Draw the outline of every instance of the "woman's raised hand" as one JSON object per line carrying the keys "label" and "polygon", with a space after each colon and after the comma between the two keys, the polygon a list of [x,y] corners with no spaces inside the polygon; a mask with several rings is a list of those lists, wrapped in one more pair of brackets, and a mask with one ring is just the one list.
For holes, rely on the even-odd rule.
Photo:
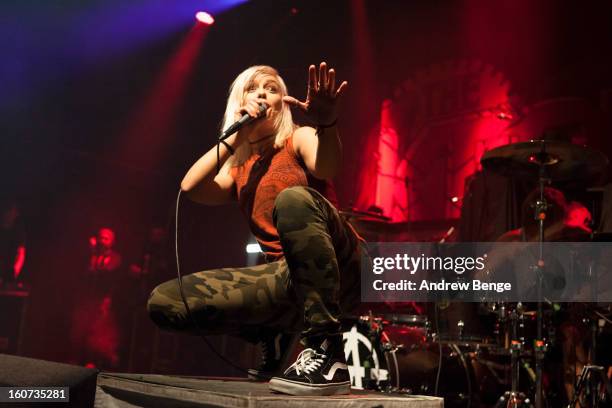
{"label": "woman's raised hand", "polygon": [[328,126],[332,124],[337,120],[338,100],[349,84],[345,80],[336,88],[336,74],[334,69],[328,69],[326,62],[321,62],[318,71],[314,65],[309,66],[308,79],[308,84],[306,100],[302,102],[293,97],[289,96],[283,97],[283,101],[302,110],[316,125],[324,126]]}

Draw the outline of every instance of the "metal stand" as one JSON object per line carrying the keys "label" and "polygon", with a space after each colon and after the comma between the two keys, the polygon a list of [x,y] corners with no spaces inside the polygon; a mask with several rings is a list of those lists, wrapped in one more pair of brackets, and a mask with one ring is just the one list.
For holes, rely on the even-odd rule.
{"label": "metal stand", "polygon": [[[544,301],[551,303],[543,296],[544,288],[544,272],[546,267],[543,256],[544,244],[544,224],[549,206],[545,198],[545,185],[553,179],[555,180],[588,182],[594,180],[603,173],[608,164],[608,159],[601,153],[591,149],[566,142],[551,140],[532,140],[528,142],[514,143],[493,149],[483,155],[481,162],[485,168],[502,175],[531,177],[534,170],[538,169],[539,193],[539,198],[534,205],[535,219],[538,223],[539,235],[539,253],[537,265],[534,266],[538,299],[537,306],[537,334],[534,344],[535,374],[530,376],[536,384],[534,400],[536,408],[544,408],[544,399],[542,382],[543,360],[547,348],[543,338],[543,315],[542,306]],[[515,400],[515,395],[511,391],[508,396]],[[592,263],[589,269],[589,275],[593,272]],[[592,279],[592,290],[596,288]]]}
{"label": "metal stand", "polygon": [[531,402],[524,393],[518,391],[520,376],[520,367],[519,363],[523,349],[523,343],[518,338],[517,326],[520,312],[519,308],[517,307],[510,313],[511,327],[511,341],[510,345],[511,357],[511,391],[505,392],[503,396],[501,396],[495,406],[495,408],[531,408],[532,406]]}
{"label": "metal stand", "polygon": [[[573,397],[567,407],[570,408],[574,408],[582,391],[587,388],[587,380],[591,386],[591,402],[589,406],[592,408],[596,408],[600,406],[600,403],[607,401],[612,401],[612,386],[609,381],[604,367],[593,365],[586,365],[583,368],[577,383]],[[594,375],[596,375],[597,379],[593,379]],[[603,384],[603,388],[600,393],[599,391],[602,387]]]}
{"label": "metal stand", "polygon": [[539,236],[539,254],[537,264],[535,268],[537,279],[537,333],[534,345],[536,374],[535,408],[543,408],[542,379],[542,363],[546,349],[542,331],[543,326],[542,315],[543,311],[542,307],[543,287],[543,275],[545,264],[543,257],[544,227],[544,222],[546,218],[546,214],[549,206],[545,198],[544,192],[545,184],[550,181],[546,176],[546,165],[550,164],[550,158],[546,152],[546,144],[542,142],[540,153],[535,155],[535,160],[539,165],[539,182],[540,196],[535,205],[535,218],[538,222]]}
{"label": "metal stand", "polygon": [[[544,230],[544,224],[549,206],[544,193],[545,185],[550,182],[546,172],[546,167],[557,163],[557,159],[546,152],[546,143],[542,141],[540,147],[540,151],[529,158],[530,162],[539,165],[538,181],[539,185],[539,198],[533,206],[534,210],[534,217],[538,224],[538,258],[537,263],[533,268],[536,274],[537,290],[537,333],[534,342],[534,353],[536,370],[535,375],[536,386],[535,395],[535,408],[543,408],[542,371],[543,358],[546,351],[546,345],[543,339],[543,309],[542,305],[543,293],[543,280],[545,264],[543,257],[543,244],[545,239]],[[522,348],[522,344],[516,334],[516,320],[518,316],[515,310],[511,316],[513,320],[513,332],[511,346],[512,390],[504,394],[497,403],[496,407],[514,408],[531,406],[529,399],[522,393],[518,391],[519,369],[519,361]]]}
{"label": "metal stand", "polygon": [[597,341],[599,329],[599,320],[591,310],[591,317],[584,320],[590,322],[591,342],[591,350],[589,354],[588,364],[583,367],[580,375],[575,385],[572,399],[568,405],[568,408],[574,408],[579,400],[581,394],[584,390],[587,404],[590,408],[599,408],[604,401],[609,404],[612,400],[612,386],[609,381],[605,367],[596,365],[597,359],[596,350],[597,352]]}
{"label": "metal stand", "polygon": [[498,401],[494,408],[529,408],[533,407],[530,400],[521,392],[506,392]]}

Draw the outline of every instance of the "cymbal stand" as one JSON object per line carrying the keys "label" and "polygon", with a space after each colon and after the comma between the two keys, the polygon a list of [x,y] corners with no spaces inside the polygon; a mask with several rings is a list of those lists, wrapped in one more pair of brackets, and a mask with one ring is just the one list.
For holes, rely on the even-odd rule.
{"label": "cymbal stand", "polygon": [[[537,263],[533,268],[536,274],[537,292],[537,334],[534,343],[534,349],[536,372],[535,408],[543,408],[542,371],[543,358],[546,351],[546,345],[543,339],[543,322],[542,318],[543,308],[542,300],[543,296],[543,280],[545,263],[543,258],[544,228],[544,224],[549,206],[544,193],[546,184],[550,182],[546,170],[547,166],[556,164],[558,160],[546,152],[546,141],[541,141],[540,151],[529,158],[530,162],[538,165],[539,169],[538,175],[539,197],[533,206],[534,210],[534,217],[538,224],[538,258]],[[523,394],[518,392],[518,361],[522,344],[516,336],[516,329],[513,327],[513,338],[511,344],[512,360],[512,391],[506,393],[497,404],[504,401],[507,408],[530,406],[530,402]]]}
{"label": "cymbal stand", "polygon": [[537,333],[534,345],[536,374],[535,408],[543,408],[542,377],[542,365],[546,347],[543,337],[543,306],[542,302],[543,294],[543,275],[545,264],[543,257],[543,244],[545,239],[544,230],[544,224],[549,206],[544,193],[545,185],[551,181],[547,176],[546,169],[546,165],[556,164],[556,159],[550,156],[546,151],[546,143],[542,140],[540,153],[535,154],[531,160],[539,165],[539,198],[536,202],[534,207],[535,213],[535,218],[538,223],[539,238],[538,241],[538,261],[534,268],[536,272],[537,284]]}
{"label": "cymbal stand", "polygon": [[510,312],[511,330],[511,340],[510,344],[511,360],[511,391],[506,391],[503,396],[500,397],[495,406],[495,408],[527,408],[532,407],[530,400],[523,393],[518,390],[519,386],[519,378],[520,368],[519,361],[523,348],[523,342],[518,337],[517,328],[520,310],[520,308],[516,307]]}

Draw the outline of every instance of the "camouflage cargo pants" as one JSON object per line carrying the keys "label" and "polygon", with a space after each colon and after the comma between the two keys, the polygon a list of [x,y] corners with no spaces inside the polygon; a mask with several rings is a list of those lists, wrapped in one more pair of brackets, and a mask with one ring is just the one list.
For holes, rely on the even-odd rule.
{"label": "camouflage cargo pants", "polygon": [[[216,269],[194,273],[183,277],[183,290],[190,309],[202,334],[234,334],[255,342],[261,331],[301,331],[303,337],[339,333],[341,309],[347,311],[358,305],[360,298],[360,267],[362,254],[366,254],[364,242],[326,199],[315,190],[307,187],[291,187],[282,191],[276,199],[273,216],[285,257],[278,261],[251,267]],[[179,292],[177,280],[171,280],[156,287],[151,294],[147,305],[152,320],[161,328],[198,334],[187,313]]]}

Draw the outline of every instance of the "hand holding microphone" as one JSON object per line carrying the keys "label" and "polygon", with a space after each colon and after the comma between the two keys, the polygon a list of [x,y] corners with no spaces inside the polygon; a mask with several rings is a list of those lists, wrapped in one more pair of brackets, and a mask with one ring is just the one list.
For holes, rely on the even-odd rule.
{"label": "hand holding microphone", "polygon": [[220,140],[224,140],[245,126],[262,117],[263,117],[268,106],[265,102],[261,101],[250,100],[236,112],[237,121],[224,131],[219,138]]}
{"label": "hand holding microphone", "polygon": [[236,121],[239,121],[246,114],[252,117],[253,119],[258,118],[263,114],[268,107],[267,102],[263,99],[258,98],[254,99],[251,99],[245,102],[246,103],[236,111],[235,116]]}

